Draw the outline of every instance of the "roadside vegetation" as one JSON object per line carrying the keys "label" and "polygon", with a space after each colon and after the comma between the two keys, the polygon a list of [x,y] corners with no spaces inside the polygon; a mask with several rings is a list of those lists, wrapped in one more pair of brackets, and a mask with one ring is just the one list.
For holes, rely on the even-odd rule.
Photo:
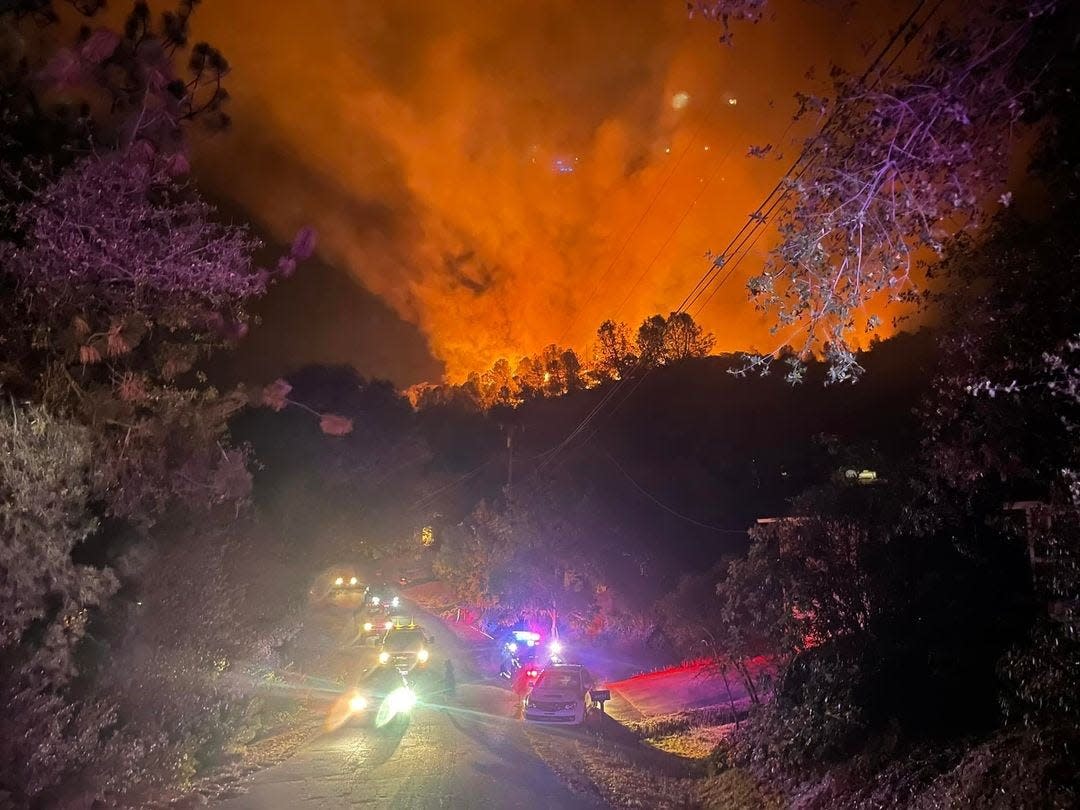
{"label": "roadside vegetation", "polygon": [[[253,701],[263,675],[295,628],[295,610],[307,586],[303,572],[282,565],[280,539],[252,508],[248,449],[230,438],[229,421],[249,403],[244,391],[213,388],[197,366],[245,334],[250,304],[310,254],[314,241],[306,230],[290,248],[265,252],[247,227],[222,221],[190,182],[186,141],[192,128],[225,128],[224,57],[207,44],[187,42],[192,2],[159,17],[137,2],[121,31],[93,27],[100,4],[83,2],[67,12],[87,25],[77,31],[57,24],[49,3],[6,3],[0,16],[2,43],[0,166],[0,608],[0,793],[6,806],[83,807],[96,799],[137,804],[161,789],[187,785],[295,709],[289,701],[276,706]],[[260,269],[258,256],[275,261],[274,270]]]}
{"label": "roadside vegetation", "polygon": [[[1080,123],[1075,92],[1077,10],[1063,3],[992,4],[967,27],[943,29],[919,75],[837,79],[843,113],[814,147],[822,156],[803,177],[803,204],[782,207],[784,244],[753,292],[781,324],[809,319],[807,343],[751,357],[711,356],[712,338],[683,310],[647,318],[637,330],[607,320],[585,360],[561,346],[478,373],[461,385],[425,387],[404,395],[349,368],[312,367],[253,388],[221,389],[206,375],[207,361],[245,337],[257,299],[293,274],[316,248],[308,227],[289,246],[263,246],[248,226],[229,222],[198,194],[186,157],[193,128],[227,128],[227,60],[209,44],[188,42],[191,1],[159,17],[138,2],[120,32],[97,26],[98,2],[57,5],[85,28],[54,26],[57,9],[36,0],[3,5],[0,159],[0,806],[57,807],[145,803],[169,790],[206,786],[216,772],[288,755],[312,726],[301,704],[274,688],[296,653],[299,618],[317,573],[342,562],[379,568],[404,557],[430,563],[459,605],[491,628],[523,618],[557,625],[572,643],[618,649],[649,663],[705,659],[747,698],[634,722],[596,740],[532,735],[538,753],[576,787],[625,806],[1075,806],[1080,800],[1074,754],[1080,744],[1080,289]],[[854,351],[853,330],[871,330],[859,310],[874,294],[921,302],[937,315],[937,326]],[[1033,134],[1031,208],[1018,211],[1000,186],[1005,133],[1023,124]],[[889,291],[889,272],[907,278],[919,249],[936,255],[929,292]],[[759,16],[760,2],[691,4],[723,27]],[[842,195],[849,179],[878,220],[871,247]],[[859,181],[883,145],[914,141],[872,184]],[[896,101],[936,114],[945,131],[914,124],[892,105]],[[882,207],[886,189],[906,194],[899,220]],[[941,220],[964,215],[980,226],[941,233]],[[885,255],[898,228],[917,240]],[[46,31],[44,53],[19,32]],[[756,375],[780,360],[787,377]]]}

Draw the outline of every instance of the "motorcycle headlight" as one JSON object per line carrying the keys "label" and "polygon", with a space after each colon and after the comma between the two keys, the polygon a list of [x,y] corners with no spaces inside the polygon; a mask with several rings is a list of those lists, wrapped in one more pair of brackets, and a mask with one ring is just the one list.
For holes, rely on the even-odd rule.
{"label": "motorcycle headlight", "polygon": [[429,657],[429,652],[425,649],[420,649],[417,654],[417,658],[419,662],[424,663],[428,661]]}
{"label": "motorcycle headlight", "polygon": [[356,694],[349,698],[349,711],[353,713],[358,713],[363,711],[367,708],[368,704],[367,700],[361,695]]}
{"label": "motorcycle headlight", "polygon": [[370,622],[366,622],[363,624],[363,628],[364,632],[371,632],[373,629],[373,624]]}
{"label": "motorcycle headlight", "polygon": [[378,658],[379,663],[384,664],[388,663],[390,657],[389,652],[383,651],[379,653]]}

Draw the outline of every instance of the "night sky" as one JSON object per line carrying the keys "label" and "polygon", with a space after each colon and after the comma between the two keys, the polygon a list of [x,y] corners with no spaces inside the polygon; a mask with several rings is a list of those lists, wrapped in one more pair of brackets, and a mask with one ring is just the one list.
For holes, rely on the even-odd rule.
{"label": "night sky", "polygon": [[[217,0],[198,9],[193,34],[220,47],[230,61],[232,132],[197,142],[194,162],[200,185],[226,209],[254,222],[273,240],[285,241],[300,225],[313,224],[320,233],[319,264],[277,289],[261,307],[262,322],[232,362],[259,379],[311,362],[350,362],[365,374],[387,377],[402,386],[444,375],[455,381],[503,356],[515,359],[557,341],[585,352],[598,323],[609,316],[635,324],[648,313],[672,310],[706,267],[705,251],[721,248],[787,166],[810,122],[790,126],[795,89],[824,90],[831,60],[859,69],[864,46],[896,20],[878,14],[872,25],[811,3],[777,3],[773,22],[736,28],[734,48],[719,43],[720,25],[687,16],[682,2],[553,2],[393,3],[311,0],[301,6],[257,0]],[[742,280],[761,265],[749,258],[699,317],[717,336],[717,350],[773,349],[777,339],[747,301]],[[750,145],[774,147],[763,159],[746,157]],[[767,239],[754,252],[764,257]]]}

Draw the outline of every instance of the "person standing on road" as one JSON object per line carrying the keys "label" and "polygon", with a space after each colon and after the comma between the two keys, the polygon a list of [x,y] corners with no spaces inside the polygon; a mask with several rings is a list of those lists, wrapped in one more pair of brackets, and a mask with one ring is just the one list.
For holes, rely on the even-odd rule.
{"label": "person standing on road", "polygon": [[444,665],[444,690],[449,695],[456,695],[456,677],[454,667],[451,659],[447,658]]}

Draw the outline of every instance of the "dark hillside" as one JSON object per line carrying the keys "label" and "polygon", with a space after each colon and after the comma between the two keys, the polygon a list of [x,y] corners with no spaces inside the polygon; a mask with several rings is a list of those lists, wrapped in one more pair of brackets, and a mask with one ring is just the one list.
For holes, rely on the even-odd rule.
{"label": "dark hillside", "polygon": [[913,410],[930,375],[934,356],[933,336],[922,333],[885,340],[861,358],[867,372],[858,385],[823,386],[823,368],[811,365],[807,383],[793,388],[780,374],[742,379],[727,372],[737,360],[727,355],[688,360],[648,373],[628,397],[619,391],[575,441],[559,446],[606,393],[605,387],[531,401],[517,409],[494,409],[484,415],[462,403],[438,405],[415,413],[387,383],[367,380],[346,367],[309,367],[291,376],[292,399],[317,412],[331,411],[354,419],[355,433],[343,439],[321,437],[314,416],[298,408],[249,412],[234,426],[237,437],[251,443],[263,469],[257,474],[256,496],[282,516],[282,524],[321,526],[337,548],[363,537],[366,543],[395,544],[427,522],[460,522],[480,500],[505,509],[508,480],[515,504],[551,506],[581,529],[605,563],[646,578],[660,591],[680,572],[706,567],[746,546],[743,531],[759,517],[784,513],[789,499],[812,483],[846,465],[874,468],[887,477],[888,458],[910,447],[916,434]]}

